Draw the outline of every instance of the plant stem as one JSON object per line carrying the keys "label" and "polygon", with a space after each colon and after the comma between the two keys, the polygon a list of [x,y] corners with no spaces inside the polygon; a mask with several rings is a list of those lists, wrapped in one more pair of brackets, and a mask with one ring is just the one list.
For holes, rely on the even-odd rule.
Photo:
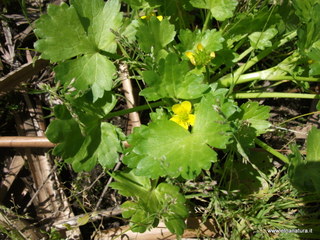
{"label": "plant stem", "polygon": [[237,99],[241,99],[260,98],[291,98],[310,99],[320,99],[320,95],[316,94],[311,94],[293,93],[275,92],[263,92],[259,93],[234,93],[230,95]]}
{"label": "plant stem", "polygon": [[206,16],[206,17],[202,30],[202,32],[206,31],[208,28],[208,24],[211,18],[211,11],[208,10]]}
{"label": "plant stem", "polygon": [[[234,66],[235,65],[230,65],[225,67],[214,77],[214,79],[210,81],[213,82],[214,82],[222,77],[230,68]],[[234,60],[234,62],[238,62],[248,55],[249,54],[254,50],[252,47],[247,48],[245,51],[240,54],[236,60]],[[227,86],[230,86],[232,81],[235,78],[231,77],[233,78],[229,78],[223,79],[223,80],[222,84],[230,84]],[[216,66],[214,69],[214,71],[220,67],[221,66]],[[225,85],[221,85],[224,86],[226,86]]]}
{"label": "plant stem", "polygon": [[289,159],[285,156],[277,151],[267,144],[257,138],[255,139],[255,143],[264,149],[268,152],[270,153],[284,162],[284,163],[289,164]]}
{"label": "plant stem", "polygon": [[160,102],[156,102],[139,106],[133,108],[127,109],[122,110],[110,113],[104,118],[106,120],[116,116],[120,116],[128,114],[132,112],[137,112],[145,110],[152,108],[159,107],[159,106],[164,105],[164,101],[158,101]]}
{"label": "plant stem", "polygon": [[297,36],[297,31],[293,31],[285,37],[281,39],[281,40],[277,42],[271,47],[264,50],[259,54],[256,56],[252,58],[243,65],[237,69],[231,78],[232,78],[234,83],[237,83],[238,79],[241,75],[243,73],[254,65],[262,59],[267,56],[273,51],[279,47],[283,45],[291,40]]}
{"label": "plant stem", "polygon": [[303,117],[316,114],[320,114],[320,111],[316,111],[312,112],[300,115],[286,120],[276,125],[280,126],[286,123],[302,117]]}
{"label": "plant stem", "polygon": [[186,200],[187,199],[190,199],[198,197],[204,197],[205,198],[210,197],[210,195],[206,193],[194,193],[196,194],[191,194],[185,195]]}
{"label": "plant stem", "polygon": [[256,80],[266,80],[273,81],[292,80],[301,81],[316,82],[320,82],[320,78],[308,77],[293,76],[285,75],[276,75],[274,74],[276,70],[275,68],[272,68],[252,73],[250,73],[239,76],[236,82],[234,82],[234,77],[225,78],[218,82],[223,87],[227,87],[231,85],[232,84],[240,84]]}
{"label": "plant stem", "polygon": [[271,47],[264,50],[259,54],[251,59],[244,65],[238,69],[237,70],[235,75],[240,75],[251,67],[259,61],[268,55],[274,50],[288,42],[297,36],[297,31],[293,31],[285,37],[276,43]]}

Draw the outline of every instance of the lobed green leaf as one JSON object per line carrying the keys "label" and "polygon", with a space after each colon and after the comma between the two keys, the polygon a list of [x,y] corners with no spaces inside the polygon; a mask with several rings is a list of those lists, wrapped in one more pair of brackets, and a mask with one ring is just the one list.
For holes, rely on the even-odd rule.
{"label": "lobed green leaf", "polygon": [[106,2],[99,0],[74,0],[70,2],[76,9],[83,26],[86,31],[89,38],[94,44],[97,50],[101,50],[112,53],[116,53],[116,46],[115,37],[111,30],[117,30],[121,27],[122,21],[122,14],[120,11],[121,6],[119,0],[111,0]]}
{"label": "lobed green leaf", "polygon": [[315,161],[320,162],[320,148],[319,144],[320,136],[320,130],[315,127],[311,127],[313,128],[308,132],[307,143],[307,155],[306,160],[309,161]]}
{"label": "lobed green leaf", "polygon": [[263,32],[255,32],[249,35],[250,43],[253,48],[263,50],[268,47],[270,47],[272,46],[272,42],[270,40],[279,32],[274,28],[270,28]]}
{"label": "lobed green leaf", "polygon": [[202,98],[194,113],[196,118],[194,126],[190,134],[190,132],[174,122],[162,119],[151,123],[147,126],[143,126],[140,128],[135,128],[134,133],[129,137],[128,142],[132,145],[128,155],[125,156],[123,161],[129,167],[134,169],[135,174],[152,178],[156,178],[162,176],[178,177],[180,175],[186,179],[193,179],[200,173],[202,169],[209,169],[212,163],[217,160],[216,152],[211,147],[220,148],[225,148],[230,138],[228,132],[230,128],[228,124],[218,110],[213,107],[216,103],[210,93],[207,97]]}
{"label": "lobed green leaf", "polygon": [[266,120],[270,117],[269,116],[270,107],[266,106],[260,106],[258,102],[248,101],[240,106],[240,107],[243,111],[241,115],[240,119],[249,123],[250,123],[251,128],[252,126],[256,131],[257,136],[261,134],[266,132],[266,130],[272,125]]}
{"label": "lobed green leaf", "polygon": [[188,62],[184,61],[180,62],[177,55],[171,52],[165,59],[161,59],[159,65],[159,72],[147,71],[143,72],[143,78],[149,86],[140,92],[140,95],[146,97],[148,100],[153,101],[163,98],[188,99],[193,99],[198,98],[210,87],[203,83],[203,75],[199,75],[192,73],[189,69]]}
{"label": "lobed green leaf", "polygon": [[53,69],[56,73],[56,79],[61,81],[64,85],[68,86],[69,85],[75,87],[78,91],[82,91],[83,93],[90,87],[92,88],[93,98],[94,103],[98,98],[102,98],[105,91],[111,91],[113,84],[113,79],[116,73],[116,69],[113,63],[109,59],[99,53],[95,53],[91,55],[85,55],[82,57],[75,59],[66,61],[60,64]]}
{"label": "lobed green leaf", "polygon": [[111,174],[117,182],[111,183],[111,187],[118,190],[121,195],[133,197],[133,201],[128,201],[122,204],[123,214],[122,214],[124,218],[131,218],[130,223],[132,226],[132,231],[139,232],[145,232],[148,228],[158,226],[159,220],[163,220],[170,231],[175,234],[182,235],[185,228],[185,219],[188,215],[188,211],[185,204],[185,199],[183,195],[179,193],[179,188],[167,183],[161,183],[155,187],[151,187],[150,179],[142,176],[137,176],[132,172],[118,172]]}
{"label": "lobed green leaf", "polygon": [[213,52],[221,50],[223,46],[222,45],[224,38],[222,37],[222,33],[216,30],[217,29],[207,30],[203,32],[198,29],[193,32],[188,29],[184,29],[180,31],[179,38],[181,42],[178,46],[182,52],[196,50],[198,44],[201,43],[205,50],[206,50],[210,52]]}
{"label": "lobed green leaf", "polygon": [[194,7],[199,8],[208,9],[210,10],[213,17],[219,21],[223,21],[233,16],[233,12],[238,4],[238,0],[191,0],[190,2]]}
{"label": "lobed green leaf", "polygon": [[40,38],[34,45],[36,50],[40,52],[42,58],[56,62],[71,58],[83,54],[91,54],[95,52],[95,49],[87,35],[80,21],[75,8],[64,3],[59,6],[55,5],[49,5],[47,15],[42,15],[36,22],[35,34]]}
{"label": "lobed green leaf", "polygon": [[174,25],[170,24],[169,20],[165,17],[161,22],[155,17],[153,16],[149,19],[140,20],[143,22],[138,27],[136,35],[138,40],[138,44],[142,50],[148,53],[152,52],[156,55],[166,46],[171,42],[172,42],[174,38],[176,33],[174,29]]}
{"label": "lobed green leaf", "polygon": [[[41,57],[56,62],[66,60],[58,65],[55,69],[57,79],[67,87],[74,87],[77,92],[82,94],[91,88],[93,95],[93,101],[95,101],[103,96],[105,91],[111,91],[113,84],[113,79],[116,72],[115,66],[105,55],[116,52],[117,45],[112,30],[117,31],[120,29],[122,22],[122,15],[120,12],[120,2],[117,0],[112,0],[105,2],[102,0],[72,0],[70,6],[64,3],[59,6],[53,5],[49,5],[47,15],[42,15],[36,23],[35,33],[40,39],[34,44],[37,51],[41,52]],[[70,60],[73,56],[78,58]]]}
{"label": "lobed green leaf", "polygon": [[110,123],[102,122],[98,120],[93,120],[86,126],[80,128],[79,121],[71,117],[71,115],[65,114],[66,110],[64,107],[60,107],[55,111],[62,113],[57,115],[64,118],[53,120],[47,128],[46,135],[50,141],[57,144],[53,151],[53,155],[61,156],[66,162],[71,163],[74,170],[78,172],[81,171],[89,171],[99,163],[104,168],[108,169],[113,168],[118,161],[118,153],[122,151],[122,145],[120,141],[123,137],[118,129]]}

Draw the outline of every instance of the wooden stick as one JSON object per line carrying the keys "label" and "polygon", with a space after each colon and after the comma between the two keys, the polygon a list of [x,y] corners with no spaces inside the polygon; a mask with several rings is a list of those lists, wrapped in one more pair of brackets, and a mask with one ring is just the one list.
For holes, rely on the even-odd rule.
{"label": "wooden stick", "polygon": [[9,162],[8,166],[4,167],[4,174],[3,179],[0,183],[0,203],[2,203],[6,196],[11,186],[18,175],[23,166],[24,166],[25,160],[22,156],[18,155],[15,155],[11,160],[10,158]]}
{"label": "wooden stick", "polygon": [[[96,234],[92,239],[97,240],[123,239],[138,240],[149,240],[154,239],[169,240],[173,240],[177,239],[177,235],[173,234],[168,230],[163,222],[160,222],[158,226],[147,231],[143,233],[138,233],[130,231],[130,226],[123,226],[116,228],[109,229],[98,232]],[[208,219],[207,222],[203,223],[200,218],[187,218],[187,228],[184,232],[182,236],[184,238],[194,238],[198,239],[201,238],[210,239],[214,239],[217,232],[214,225],[214,221],[212,219]]]}
{"label": "wooden stick", "polygon": [[[120,63],[119,67],[120,71],[120,77],[122,81],[122,83],[124,94],[126,99],[127,107],[128,109],[133,108],[136,106],[135,97],[134,99],[133,89],[129,74],[128,66],[127,64],[123,62],[124,63]],[[127,134],[131,134],[133,130],[134,127],[138,127],[142,125],[141,124],[140,117],[138,112],[131,112],[133,113],[129,113],[129,118],[128,127],[126,133]]]}
{"label": "wooden stick", "polygon": [[[0,136],[0,147],[5,147],[26,148],[51,148],[56,146],[57,145],[49,141],[46,137],[38,136]],[[126,141],[123,141],[124,147],[127,148],[130,146]]]}
{"label": "wooden stick", "polygon": [[0,137],[0,147],[19,147],[26,148],[24,147],[37,148],[51,148],[55,146],[55,144],[51,143],[46,137],[30,136],[3,136],[5,137]]}
{"label": "wooden stick", "polygon": [[13,89],[21,83],[27,80],[42,69],[49,64],[49,61],[41,59],[39,60],[38,60],[34,63],[27,63],[23,65],[17,69],[11,72],[5,76],[1,78],[0,79],[0,93],[5,92],[7,92]]}

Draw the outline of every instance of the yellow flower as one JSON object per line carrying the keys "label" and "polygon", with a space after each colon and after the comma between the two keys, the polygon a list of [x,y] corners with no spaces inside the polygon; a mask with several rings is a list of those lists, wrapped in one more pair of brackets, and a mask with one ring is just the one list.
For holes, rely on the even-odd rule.
{"label": "yellow flower", "polygon": [[175,122],[187,130],[190,125],[193,126],[195,121],[195,115],[191,114],[191,109],[192,107],[190,102],[188,101],[183,101],[182,103],[173,105],[172,107],[172,111],[173,111],[175,115],[173,115],[173,116],[170,120]]}
{"label": "yellow flower", "polygon": [[152,13],[148,16],[141,16],[140,19],[147,19],[147,20],[151,18],[152,16],[156,16],[157,19],[161,22],[163,20],[163,16],[161,15],[157,16],[153,13]]}
{"label": "yellow flower", "polygon": [[207,51],[201,43],[199,43],[196,45],[196,49],[192,52],[193,51],[187,51],[185,54],[193,65],[196,66],[201,66],[201,67],[206,65],[209,64],[212,59],[215,58],[215,54],[216,53]]}
{"label": "yellow flower", "polygon": [[160,21],[164,20],[163,19],[163,17],[164,16],[161,15],[157,16],[157,19]]}
{"label": "yellow flower", "polygon": [[185,53],[188,58],[189,58],[190,62],[194,65],[196,65],[196,63],[194,55],[192,52],[189,51]]}
{"label": "yellow flower", "polygon": [[199,51],[203,51],[204,49],[203,45],[200,43],[198,43],[197,46],[197,50]]}

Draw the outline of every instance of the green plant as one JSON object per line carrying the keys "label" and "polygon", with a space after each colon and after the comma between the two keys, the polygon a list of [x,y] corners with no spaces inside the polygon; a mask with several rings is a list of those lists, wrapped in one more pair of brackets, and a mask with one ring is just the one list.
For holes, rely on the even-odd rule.
{"label": "green plant", "polygon": [[[239,158],[248,164],[243,167],[254,168],[260,175],[254,175],[268,182],[268,176],[260,170],[250,149],[257,144],[288,164],[288,159],[257,138],[268,130],[271,124],[268,120],[270,108],[249,99],[252,98],[319,98],[316,94],[309,93],[299,94],[263,91],[259,81],[265,80],[280,85],[288,81],[309,91],[309,83],[319,82],[319,13],[320,3],[316,1],[276,1],[272,4],[267,1],[246,1],[241,7],[236,0],[125,0],[127,12],[122,14],[119,0],[72,0],[69,5],[64,3],[59,6],[49,5],[47,14],[42,16],[36,23],[35,33],[39,38],[34,47],[41,53],[41,57],[57,63],[54,69],[58,86],[54,94],[63,100],[63,104],[55,106],[53,110],[56,119],[51,122],[46,133],[50,141],[58,144],[52,154],[62,156],[64,160],[72,165],[75,171],[89,171],[98,164],[107,170],[113,168],[118,161],[118,153],[125,154],[123,161],[127,168],[124,172],[110,173],[117,181],[111,185],[125,196],[134,198],[122,205],[124,218],[130,218],[134,231],[142,232],[163,220],[171,232],[181,235],[185,227],[184,220],[188,215],[185,198],[177,186],[208,174],[220,175],[211,170],[213,164],[217,169],[225,164],[239,164]],[[148,104],[131,109],[112,112],[117,102],[116,88],[119,84],[117,69],[121,63],[127,63],[131,74],[141,88],[139,95],[145,98]],[[107,122],[109,118],[153,107],[157,109],[150,114],[150,123],[134,129],[133,133],[126,138],[119,128]],[[232,172],[221,172],[221,176],[229,186],[234,184],[230,178]],[[122,141],[126,139],[131,146],[125,150]],[[262,60],[268,62],[268,68],[258,64]],[[177,104],[188,105],[183,111]],[[237,99],[248,99],[239,105]],[[281,47],[282,54],[277,53]]]}

